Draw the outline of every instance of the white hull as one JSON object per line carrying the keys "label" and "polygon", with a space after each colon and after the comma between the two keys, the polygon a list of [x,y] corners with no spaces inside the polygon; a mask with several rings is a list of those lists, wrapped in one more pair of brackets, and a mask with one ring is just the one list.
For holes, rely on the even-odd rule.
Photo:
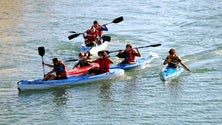
{"label": "white hull", "polygon": [[85,53],[89,50],[90,50],[90,54],[95,55],[97,55],[98,51],[105,50],[108,46],[108,41],[104,41],[102,44],[94,46],[95,47],[88,47],[84,44],[86,43],[82,43],[80,47],[80,51]]}

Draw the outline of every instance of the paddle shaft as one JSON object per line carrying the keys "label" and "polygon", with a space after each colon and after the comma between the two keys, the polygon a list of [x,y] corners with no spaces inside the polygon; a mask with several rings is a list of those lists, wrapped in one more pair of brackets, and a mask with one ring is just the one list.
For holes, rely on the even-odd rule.
{"label": "paddle shaft", "polygon": [[[155,47],[162,45],[160,44],[152,44],[154,45],[143,46],[134,48],[132,49],[136,49],[139,48],[137,49],[142,48]],[[119,50],[115,50],[113,51],[106,51],[109,53],[119,52]]]}
{"label": "paddle shaft", "polygon": [[[44,64],[42,64],[43,70],[43,76],[44,78],[45,74]],[[43,61],[43,55],[42,57],[42,63]]]}

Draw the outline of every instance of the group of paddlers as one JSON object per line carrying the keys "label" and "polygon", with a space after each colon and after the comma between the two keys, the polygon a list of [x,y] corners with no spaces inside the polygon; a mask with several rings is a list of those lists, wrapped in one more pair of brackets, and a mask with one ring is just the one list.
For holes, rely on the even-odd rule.
{"label": "group of paddlers", "polygon": [[[113,62],[109,55],[108,55],[107,51],[101,51],[97,53],[99,54],[97,55],[100,57],[92,61],[88,59],[90,59],[90,55],[87,51],[87,53],[80,52],[79,54],[79,58],[78,62],[74,65],[73,69],[77,67],[81,67],[88,66],[92,63],[97,63],[99,64],[99,68],[90,69],[88,72],[89,75],[96,75],[104,73],[109,72],[110,68],[110,66]],[[85,42],[86,46],[94,47],[97,44],[101,44],[101,40],[103,33],[103,31],[108,31],[108,29],[104,23],[104,25],[100,25],[98,21],[94,21],[93,24],[90,29],[87,30],[83,35]],[[53,68],[53,70],[49,72],[45,75],[44,80],[50,80],[67,79],[66,67],[64,63],[57,58],[53,58],[52,60],[53,64],[48,64],[43,61],[42,64]],[[139,48],[134,48],[133,49],[132,44],[127,44],[125,50],[119,50],[119,53],[116,55],[120,58],[124,58],[121,63],[125,63],[134,64],[136,56],[141,58],[141,55],[138,49]],[[177,68],[179,63],[187,70],[190,71],[190,70],[181,60],[174,49],[170,49],[169,54],[165,60],[163,64],[168,64],[169,67]],[[53,76],[52,73],[56,73]]]}

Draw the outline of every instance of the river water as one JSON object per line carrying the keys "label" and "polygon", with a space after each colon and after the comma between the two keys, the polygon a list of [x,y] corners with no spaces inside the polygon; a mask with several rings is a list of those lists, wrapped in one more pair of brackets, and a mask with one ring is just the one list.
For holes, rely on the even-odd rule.
{"label": "river water", "polygon": [[[88,0],[82,1],[74,0],[0,0],[0,7],[0,84],[0,125],[13,124],[30,124],[35,125],[44,124],[87,125],[85,124],[104,125],[174,125],[182,124],[187,125],[211,125],[222,124],[222,67],[222,1],[218,0],[164,0],[160,1],[152,0],[144,0],[139,2],[134,0],[123,1],[97,0],[92,1]],[[91,26],[94,20],[98,20],[102,24],[108,23],[119,16],[123,16],[125,20],[117,24],[108,24],[109,31],[104,33],[111,36],[112,40],[109,45],[108,50],[116,50],[124,48],[127,43],[131,43],[135,46],[141,46],[161,43],[163,45],[158,47],[139,49],[144,57],[151,51],[158,54],[160,58],[155,60],[144,68],[128,71],[123,76],[113,80],[96,82],[90,84],[36,91],[31,91],[19,93],[16,84],[18,80],[41,78],[43,75],[43,70],[37,48],[44,45],[46,52],[44,59],[47,62],[51,62],[51,58],[57,57],[63,60],[71,58],[77,58],[78,48],[83,41],[83,37],[78,37],[70,41],[67,37],[70,35],[69,31],[83,32]],[[183,72],[180,77],[166,82],[160,80],[159,73],[163,59],[167,56],[169,48],[175,48],[178,54],[189,68],[192,72]],[[70,70],[75,62],[66,62],[67,68]],[[121,61],[111,54],[111,58],[116,62]],[[45,72],[51,70],[45,67]]]}

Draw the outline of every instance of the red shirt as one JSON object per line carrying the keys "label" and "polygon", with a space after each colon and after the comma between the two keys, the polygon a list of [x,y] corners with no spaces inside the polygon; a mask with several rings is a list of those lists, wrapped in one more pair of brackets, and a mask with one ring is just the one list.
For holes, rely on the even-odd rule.
{"label": "red shirt", "polygon": [[110,66],[112,62],[108,59],[106,58],[99,58],[97,59],[92,62],[97,63],[98,63],[100,67],[99,70],[103,73],[109,72]]}

